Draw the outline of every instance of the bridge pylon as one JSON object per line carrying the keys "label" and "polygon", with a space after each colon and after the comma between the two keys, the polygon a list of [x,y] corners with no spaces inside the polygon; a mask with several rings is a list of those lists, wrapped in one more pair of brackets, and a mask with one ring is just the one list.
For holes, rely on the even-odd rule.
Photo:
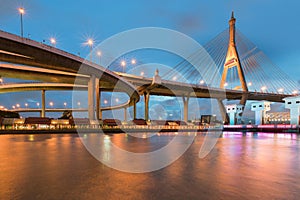
{"label": "bridge pylon", "polygon": [[[241,88],[244,92],[248,92],[248,88],[245,79],[244,73],[242,68],[241,65],[238,53],[236,46],[235,35],[235,24],[236,20],[234,17],[234,12],[232,12],[232,15],[230,20],[229,21],[229,35],[230,33],[228,48],[226,57],[225,61],[221,80],[220,84],[220,88],[225,88],[228,69],[235,67],[237,68],[238,75],[241,86],[238,86],[234,89],[239,89]],[[240,100],[245,102],[241,102],[242,105],[244,105],[246,101],[247,100]]]}

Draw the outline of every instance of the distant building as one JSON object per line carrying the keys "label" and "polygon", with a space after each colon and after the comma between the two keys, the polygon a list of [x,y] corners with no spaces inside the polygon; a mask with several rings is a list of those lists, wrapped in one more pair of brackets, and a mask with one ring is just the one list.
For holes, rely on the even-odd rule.
{"label": "distant building", "polygon": [[266,119],[267,117],[266,122],[270,124],[289,124],[290,122],[290,113],[288,112],[268,112],[266,117]]}

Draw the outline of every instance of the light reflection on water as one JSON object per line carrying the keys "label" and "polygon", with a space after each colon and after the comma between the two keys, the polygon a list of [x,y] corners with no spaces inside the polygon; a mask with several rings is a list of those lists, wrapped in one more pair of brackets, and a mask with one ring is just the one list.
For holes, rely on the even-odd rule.
{"label": "light reflection on water", "polygon": [[[169,166],[158,171],[141,174],[133,174],[121,172],[107,167],[92,157],[84,147],[78,135],[65,134],[19,135],[0,135],[0,199],[254,199],[297,199],[300,194],[300,145],[300,136],[295,134],[249,133],[242,133],[224,132],[219,139],[214,149],[203,159],[199,159],[198,154],[204,139],[204,133],[198,133],[189,149],[179,159]],[[111,148],[105,140],[110,140],[116,145],[129,151],[140,152],[152,151],[169,143],[175,135],[174,133],[162,133],[144,138],[146,133],[141,133],[138,138],[126,134],[104,135],[103,140],[104,149]],[[91,140],[98,138],[96,134],[86,134],[86,139]],[[108,160],[112,155],[106,154]]]}

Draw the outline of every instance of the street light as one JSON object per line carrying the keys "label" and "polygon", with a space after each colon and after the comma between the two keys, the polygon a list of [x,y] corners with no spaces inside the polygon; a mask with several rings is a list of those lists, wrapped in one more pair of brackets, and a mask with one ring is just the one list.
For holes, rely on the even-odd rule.
{"label": "street light", "polygon": [[278,93],[283,93],[284,89],[283,88],[279,88],[278,91]]}
{"label": "street light", "polygon": [[135,65],[136,63],[136,59],[132,59],[131,62],[131,64]]}
{"label": "street light", "polygon": [[55,46],[56,48],[56,39],[52,37],[51,39],[50,37],[50,42],[54,48]]}
{"label": "street light", "polygon": [[262,88],[261,86],[261,91],[264,92],[268,89],[266,88],[268,87],[264,86]]}
{"label": "street light", "polygon": [[109,102],[106,100],[104,100],[104,104],[107,104]]}
{"label": "street light", "polygon": [[97,51],[97,55],[99,58],[99,66],[101,63],[101,59],[102,53],[99,49],[99,51]]}
{"label": "street light", "polygon": [[250,82],[249,81],[248,86],[252,86],[252,82]]}
{"label": "street light", "polygon": [[40,103],[38,102],[36,104],[38,108],[40,105]]}
{"label": "street light", "polygon": [[224,87],[227,87],[228,85],[228,83],[226,81],[224,84]]}
{"label": "street light", "polygon": [[49,102],[49,104],[52,108],[54,104],[53,102]]}
{"label": "street light", "polygon": [[94,42],[93,39],[90,38],[87,40],[87,44],[90,48],[90,61],[92,61],[92,50]]}
{"label": "street light", "polygon": [[123,68],[123,72],[125,73],[126,61],[124,60],[122,60],[121,63],[120,63]]}
{"label": "street light", "polygon": [[3,84],[3,78],[0,77],[0,84]]}
{"label": "street light", "polygon": [[24,104],[26,108],[28,107],[28,103],[26,103]]}
{"label": "street light", "polygon": [[21,37],[23,37],[23,14],[25,13],[25,9],[23,7],[19,7],[21,8],[18,8],[19,13],[20,13],[21,27]]}
{"label": "street light", "polygon": [[204,80],[200,80],[200,85],[203,85],[205,83]]}
{"label": "street light", "polygon": [[297,89],[296,91],[295,89],[292,93],[293,95],[297,95],[298,93]]}
{"label": "street light", "polygon": [[66,109],[67,104],[68,103],[64,102],[64,106]]}
{"label": "street light", "polygon": [[16,107],[19,108],[20,108],[20,104],[16,104]]}

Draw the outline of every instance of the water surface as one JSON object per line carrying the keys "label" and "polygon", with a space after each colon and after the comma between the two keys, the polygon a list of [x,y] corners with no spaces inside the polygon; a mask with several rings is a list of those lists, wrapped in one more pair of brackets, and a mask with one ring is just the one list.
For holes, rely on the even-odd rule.
{"label": "water surface", "polygon": [[[223,133],[213,150],[203,160],[198,157],[199,150],[206,135],[198,133],[191,147],[177,160],[172,164],[160,170],[148,173],[136,174],[121,172],[104,165],[93,157],[85,148],[77,134],[12,135],[0,135],[0,199],[252,199],[297,199],[300,195],[300,137],[294,134],[234,133]],[[124,134],[108,135],[109,139],[115,144],[130,151],[139,152],[146,152],[165,146],[175,135],[166,133],[159,136],[155,135],[150,138],[133,138]],[[92,138],[93,134],[86,135]]]}

